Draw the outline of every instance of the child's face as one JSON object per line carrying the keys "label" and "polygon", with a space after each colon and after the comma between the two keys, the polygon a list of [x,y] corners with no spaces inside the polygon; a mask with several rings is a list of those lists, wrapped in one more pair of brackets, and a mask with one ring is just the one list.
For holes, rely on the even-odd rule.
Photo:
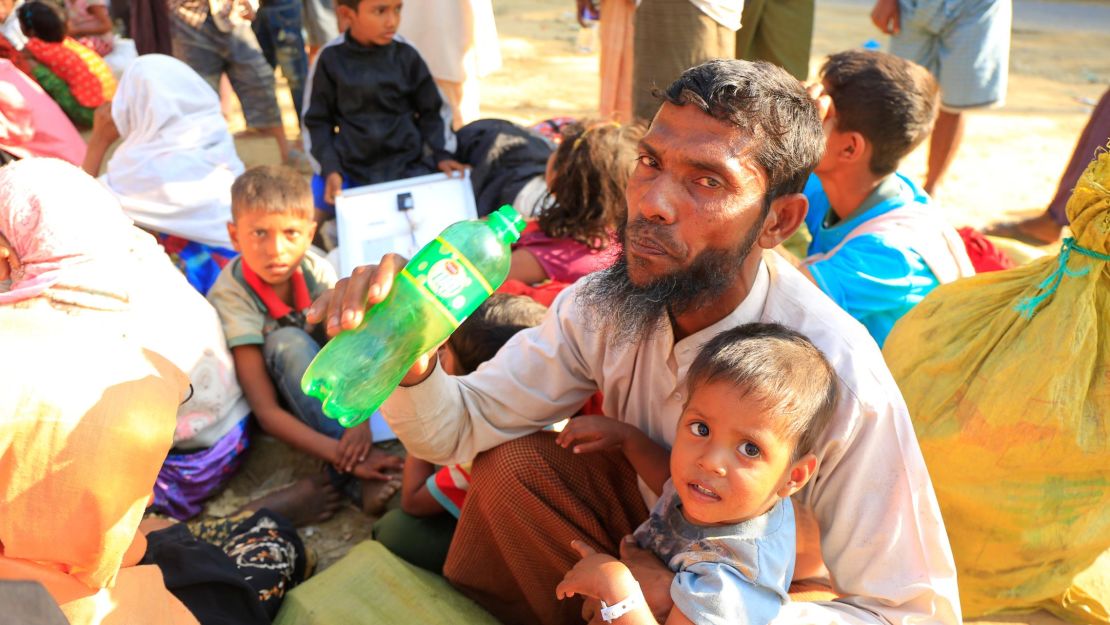
{"label": "child's face", "polygon": [[808,478],[809,472],[799,465],[812,459],[812,454],[797,462],[793,461],[794,442],[785,438],[778,430],[775,416],[729,383],[715,382],[696,386],[680,419],[670,461],[673,485],[682,502],[684,515],[690,522],[701,525],[718,525],[733,524],[754,518],[766,512],[779,500],[799,490]]}
{"label": "child's face", "polygon": [[263,211],[252,211],[248,209],[242,212],[234,223],[228,223],[228,231],[234,248],[241,253],[243,261],[265,282],[272,285],[283,284],[294,273],[315,235],[316,225],[313,220],[291,213],[267,213]]}
{"label": "child's face", "polygon": [[402,0],[361,0],[358,5],[357,11],[352,11],[348,8],[350,24],[350,35],[357,41],[365,45],[387,45],[392,41],[400,24],[402,4]]}

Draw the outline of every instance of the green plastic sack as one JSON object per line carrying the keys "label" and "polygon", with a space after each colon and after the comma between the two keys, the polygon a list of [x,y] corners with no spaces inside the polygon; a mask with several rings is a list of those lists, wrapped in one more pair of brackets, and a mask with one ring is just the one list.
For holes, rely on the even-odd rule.
{"label": "green plastic sack", "polygon": [[366,541],[356,546],[338,562],[287,593],[273,625],[344,625],[367,624],[476,625],[497,625],[497,621],[480,607],[450,586],[444,578],[405,562],[390,552],[380,542]]}
{"label": "green plastic sack", "polygon": [[1110,189],[1110,154],[1102,153],[1091,163],[1077,185],[1066,208],[1076,237],[1065,241],[1060,253],[1007,271],[984,274],[939,287],[897,323],[885,344],[884,355],[904,394],[936,490],[955,557],[964,615],[971,618],[997,612],[1044,608],[1076,623],[1110,623],[1110,557],[1101,557],[1110,547]]}

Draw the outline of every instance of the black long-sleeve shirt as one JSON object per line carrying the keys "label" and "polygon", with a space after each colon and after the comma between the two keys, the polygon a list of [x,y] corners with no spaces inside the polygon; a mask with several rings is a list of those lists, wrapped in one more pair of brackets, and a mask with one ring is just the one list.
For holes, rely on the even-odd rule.
{"label": "black long-sleeve shirt", "polygon": [[[440,112],[442,101],[431,74],[416,49],[406,43],[395,41],[383,46],[363,46],[346,35],[342,43],[325,47],[320,51],[311,86],[310,104],[303,118],[310,140],[310,152],[320,165],[323,178],[336,171],[353,185],[379,183],[433,172],[438,161],[455,156],[445,148],[445,128]],[[431,149],[432,161],[425,157],[424,145]]]}

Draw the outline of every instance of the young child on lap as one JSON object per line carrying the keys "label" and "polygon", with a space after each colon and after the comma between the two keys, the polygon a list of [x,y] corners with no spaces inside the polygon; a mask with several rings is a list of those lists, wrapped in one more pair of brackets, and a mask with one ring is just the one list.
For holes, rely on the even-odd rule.
{"label": "young child on lap", "polygon": [[[559,442],[585,452],[579,442],[618,446],[647,485],[661,495],[648,520],[633,534],[639,546],[652,551],[676,573],[670,592],[675,604],[666,623],[769,623],[787,600],[796,556],[794,512],[789,497],[803,488],[817,467],[813,447],[826,426],[837,402],[836,375],[819,350],[803,336],[780,325],[759,323],[741,326],[721,333],[703,347],[686,375],[690,398],[679,420],[677,435],[667,462],[667,451],[646,439],[637,428],[609,419],[608,437],[594,424],[570,428],[584,417],[572,419]],[[578,540],[573,543],[582,558],[555,589],[560,598],[580,595],[600,600],[603,620],[629,625],[656,622],[630,570],[615,557],[597,552]]]}
{"label": "young child on lap", "polygon": [[[439,467],[408,454],[405,461],[402,485],[401,509],[388,512],[374,527],[374,537],[392,551],[408,561],[438,573],[442,568],[461,507],[469,487],[469,464]],[[539,325],[548,308],[527,297],[495,293],[474,312],[452,335],[440,349],[440,366],[450,375],[467,375],[494,356],[511,337],[523,329]]]}
{"label": "young child on lap", "polygon": [[[253,412],[266,432],[330,464],[339,486],[366,506],[375,503],[366,491],[390,481],[387,471],[399,469],[402,461],[373,447],[369,421],[348,429],[324,415],[319,400],[303,395],[299,382],[322,343],[305,320],[305,311],[314,299],[333,286],[337,278],[329,263],[309,249],[316,228],[311,190],[300,174],[286,167],[262,166],[245,171],[232,186],[232,222],[227,225],[230,238],[240,257],[226,265],[207,296],[220,317],[235,364],[237,376]],[[362,490],[351,490],[358,486],[350,477],[364,481]]]}
{"label": "young child on lap", "polygon": [[[335,197],[343,188],[389,181],[442,171],[449,174],[465,170],[447,147],[447,131],[440,113],[442,100],[427,66],[413,46],[394,39],[400,20],[401,0],[339,0],[337,10],[340,20],[350,24],[342,43],[327,46],[320,51],[313,74],[309,103],[303,118],[308,135],[310,153],[320,166],[320,173],[312,179],[317,209],[327,212],[334,210]],[[426,147],[432,156],[425,156]]]}

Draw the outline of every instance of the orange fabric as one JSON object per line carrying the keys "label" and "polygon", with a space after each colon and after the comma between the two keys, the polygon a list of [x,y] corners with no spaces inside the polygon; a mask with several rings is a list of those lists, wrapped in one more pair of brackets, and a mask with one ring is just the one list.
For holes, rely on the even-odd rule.
{"label": "orange fabric", "polygon": [[607,0],[601,4],[601,12],[599,28],[600,54],[599,66],[600,82],[599,115],[605,119],[609,119],[622,123],[629,123],[632,119],[632,79],[635,1],[631,0]]}
{"label": "orange fabric", "polygon": [[155,613],[159,624],[196,624],[196,620],[165,588],[158,567],[135,566],[145,550],[145,539],[136,533],[156,476],[173,440],[177,406],[187,392],[188,380],[181,371],[164,359],[130,342],[126,327],[114,323],[112,315],[60,310],[41,297],[0,308],[0,339],[8,356],[0,362],[0,483],[0,579],[33,579],[41,582],[61,606],[73,625],[149,623]]}

